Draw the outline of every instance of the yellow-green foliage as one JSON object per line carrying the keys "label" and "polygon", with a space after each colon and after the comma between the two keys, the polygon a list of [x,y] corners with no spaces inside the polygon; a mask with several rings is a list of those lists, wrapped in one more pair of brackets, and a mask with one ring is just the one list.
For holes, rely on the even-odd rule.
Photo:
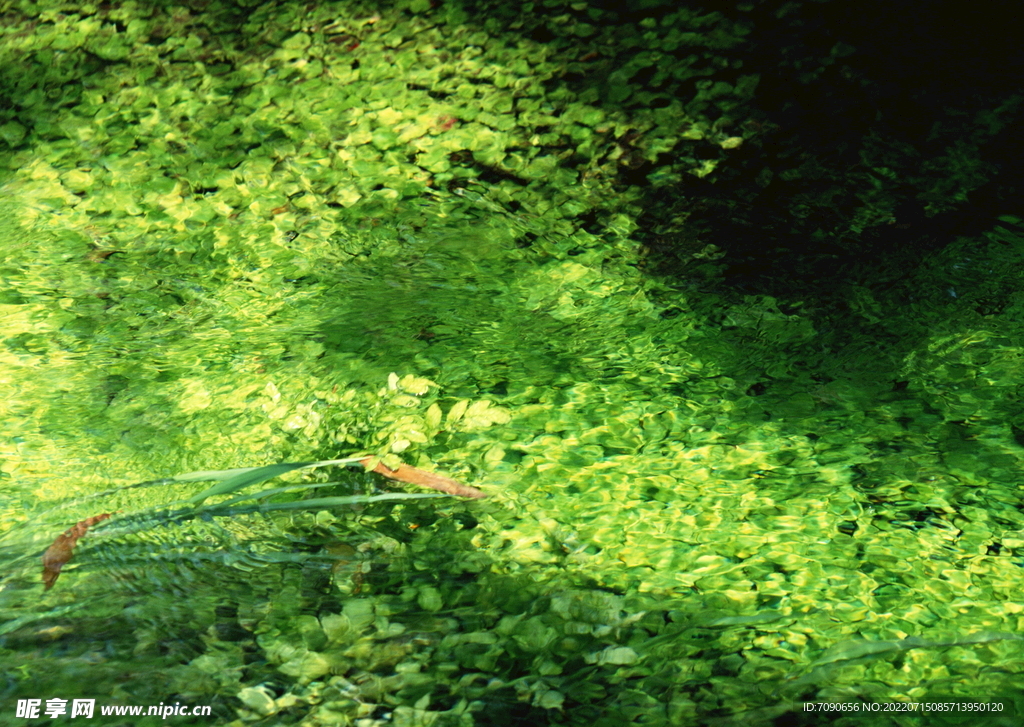
{"label": "yellow-green foliage", "polygon": [[[842,326],[794,302],[644,274],[634,173],[656,187],[688,175],[711,176],[750,139],[718,118],[743,114],[758,79],[730,58],[748,29],[722,14],[676,9],[611,28],[594,6],[554,2],[474,11],[474,4],[214,3],[199,6],[10,4],[0,50],[8,105],[0,113],[5,178],[0,223],[0,562],[0,662],[9,698],[82,697],[109,704],[184,701],[217,706],[211,724],[403,725],[700,723],[723,716],[764,724],[807,699],[881,703],[1018,699],[1021,683],[1018,451],[1024,425],[1017,394],[1020,220],[935,257],[893,291],[854,287]],[[486,500],[406,496],[366,471],[300,465],[359,454],[442,472],[487,491]],[[89,531],[54,590],[41,594],[38,556],[65,528],[104,511],[114,516]],[[721,250],[694,248],[712,282]],[[270,473],[286,479],[256,492]]]}

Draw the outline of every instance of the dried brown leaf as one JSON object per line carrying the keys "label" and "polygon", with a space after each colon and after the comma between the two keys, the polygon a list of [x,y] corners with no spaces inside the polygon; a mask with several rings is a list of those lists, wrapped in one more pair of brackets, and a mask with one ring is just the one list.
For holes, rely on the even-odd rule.
{"label": "dried brown leaf", "polygon": [[[485,498],[487,494],[473,487],[462,484],[455,480],[403,464],[394,471],[378,460],[372,471],[394,480],[424,486],[450,494],[464,497],[477,498]],[[368,457],[360,461],[364,466],[368,466],[376,459]]]}
{"label": "dried brown leaf", "polygon": [[51,546],[47,549],[42,558],[44,567],[43,576],[44,590],[48,590],[53,587],[63,567],[71,558],[79,538],[86,534],[88,528],[95,524],[111,517],[111,513],[106,513],[87,518],[79,522],[57,537]]}

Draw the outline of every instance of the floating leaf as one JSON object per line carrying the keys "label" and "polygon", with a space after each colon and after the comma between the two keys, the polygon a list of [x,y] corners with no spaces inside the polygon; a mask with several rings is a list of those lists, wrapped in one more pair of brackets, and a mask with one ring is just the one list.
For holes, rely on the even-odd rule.
{"label": "floating leaf", "polygon": [[442,413],[440,407],[435,403],[429,406],[425,413],[425,420],[428,426],[433,429],[436,429],[440,427],[442,418]]}
{"label": "floating leaf", "polygon": [[262,716],[268,716],[276,712],[275,702],[264,687],[248,687],[243,689],[237,694],[237,698],[247,707]]}
{"label": "floating leaf", "polygon": [[407,392],[418,396],[426,394],[431,386],[437,387],[437,384],[429,379],[417,377],[411,375],[407,375],[398,382],[398,386],[403,390]]}
{"label": "floating leaf", "polygon": [[540,694],[535,701],[535,705],[544,709],[554,709],[561,710],[564,704],[565,696],[560,692],[556,690],[547,690]]}
{"label": "floating leaf", "polygon": [[469,400],[459,400],[449,411],[447,417],[447,422],[448,426],[451,426],[462,418],[466,411],[469,405]]}
{"label": "floating leaf", "polygon": [[439,611],[443,606],[443,600],[440,592],[437,588],[430,586],[425,586],[420,588],[417,600],[418,605],[426,611],[431,612]]}
{"label": "floating leaf", "polygon": [[26,128],[17,122],[12,121],[4,124],[0,125],[0,137],[12,147],[17,145],[23,140],[27,133]]}
{"label": "floating leaf", "polygon": [[[487,496],[484,492],[470,486],[464,485],[452,479],[403,464],[394,469],[379,461],[371,468],[376,472],[391,479],[427,487],[449,494],[474,498],[483,498]],[[367,457],[361,461],[368,469],[375,459]]]}
{"label": "floating leaf", "polygon": [[597,663],[601,664],[624,665],[632,664],[637,662],[639,658],[638,654],[631,648],[627,647],[608,647],[597,655]]}
{"label": "floating leaf", "polygon": [[111,517],[111,513],[105,513],[82,520],[59,536],[43,555],[43,576],[44,590],[50,590],[55,583],[63,567],[73,555],[74,549],[79,538],[86,534],[88,528],[95,524]]}

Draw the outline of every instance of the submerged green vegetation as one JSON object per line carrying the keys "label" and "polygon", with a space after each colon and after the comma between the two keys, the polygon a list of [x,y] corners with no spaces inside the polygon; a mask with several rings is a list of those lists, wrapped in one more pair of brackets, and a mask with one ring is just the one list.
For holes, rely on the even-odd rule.
{"label": "submerged green vegetation", "polygon": [[[645,2],[620,15],[600,3],[493,4],[402,0],[391,4],[198,2],[169,7],[140,1],[113,5],[5,2],[0,59],[2,198],[0,204],[0,724],[52,724],[14,717],[18,699],[95,699],[98,705],[210,704],[214,717],[172,717],[180,725],[645,725],[820,724],[803,702],[841,702],[829,724],[961,725],[964,713],[869,711],[882,703],[1000,703],[985,724],[1016,724],[1024,707],[1024,496],[1021,492],[1024,224],[998,205],[1014,191],[989,156],[1020,112],[1021,96],[981,88],[969,104],[936,112],[925,160],[901,131],[880,121],[842,148],[814,133],[780,132],[756,92],[763,72],[802,68],[808,87],[834,72],[871,95],[871,77],[850,46],[781,47],[770,32],[804,32],[798,3],[716,12]],[[443,473],[487,492],[487,499],[463,500],[384,480],[343,460],[367,455]],[[42,591],[40,556],[63,530],[100,513],[51,591]],[[980,188],[999,202],[972,234],[942,236],[935,228]],[[104,724],[158,725],[160,719],[102,717]]]}

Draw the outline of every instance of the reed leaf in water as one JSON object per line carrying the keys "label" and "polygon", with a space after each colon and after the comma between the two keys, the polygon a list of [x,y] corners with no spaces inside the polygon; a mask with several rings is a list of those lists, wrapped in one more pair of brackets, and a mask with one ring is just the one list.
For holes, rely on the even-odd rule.
{"label": "reed leaf in water", "polygon": [[[475,498],[487,497],[482,491],[443,476],[403,464],[393,469],[374,457],[357,456],[342,459],[294,463],[281,463],[257,467],[191,472],[152,482],[140,483],[98,494],[103,495],[139,486],[190,482],[216,481],[216,484],[178,504],[183,507],[166,504],[113,518],[107,513],[82,520],[57,537],[43,555],[43,580],[46,590],[52,588],[65,564],[71,559],[78,540],[93,526],[103,521],[102,534],[115,537],[141,532],[165,525],[181,523],[198,518],[224,517],[289,510],[317,510],[372,502],[434,498],[452,495]],[[299,469],[356,463],[393,480],[430,487],[445,494],[393,493],[300,499],[287,502],[266,502],[267,498],[288,492],[306,491],[337,484],[337,482],[300,484],[241,494],[219,503],[205,504],[208,498],[231,494],[248,487]]]}

